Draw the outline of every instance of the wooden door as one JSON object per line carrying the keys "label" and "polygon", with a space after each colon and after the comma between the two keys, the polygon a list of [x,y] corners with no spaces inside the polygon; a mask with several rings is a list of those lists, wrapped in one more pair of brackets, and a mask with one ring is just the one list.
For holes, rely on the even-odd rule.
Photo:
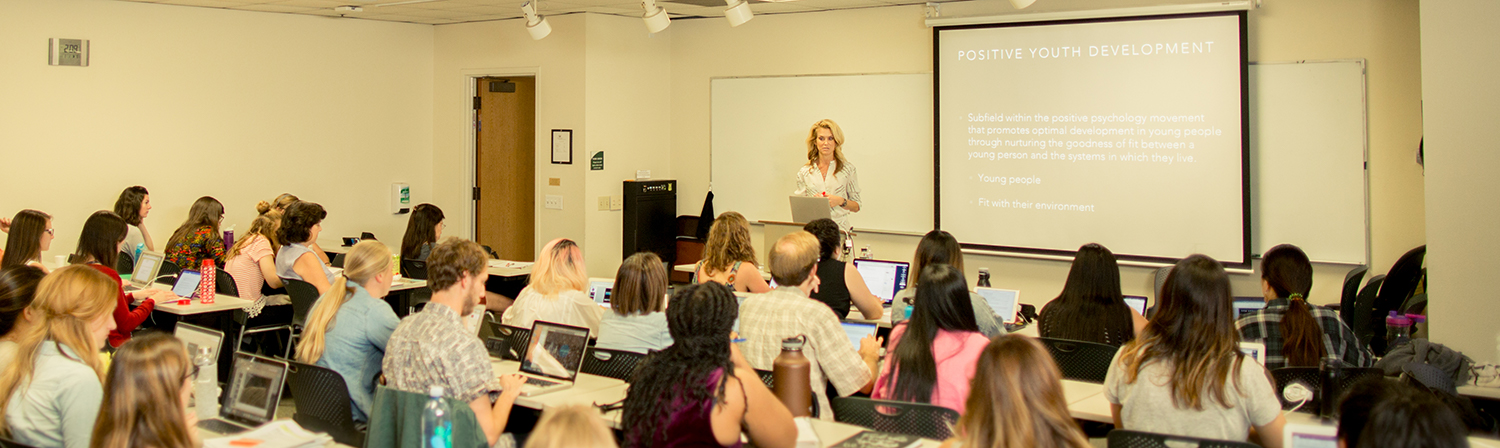
{"label": "wooden door", "polygon": [[528,261],[534,260],[535,149],[535,77],[509,77],[505,78],[477,78],[476,102],[476,210],[475,227],[478,242],[494,249],[502,259]]}

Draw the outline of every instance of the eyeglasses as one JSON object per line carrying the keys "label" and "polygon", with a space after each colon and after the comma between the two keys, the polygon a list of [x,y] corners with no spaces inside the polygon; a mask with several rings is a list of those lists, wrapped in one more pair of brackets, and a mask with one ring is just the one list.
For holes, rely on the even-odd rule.
{"label": "eyeglasses", "polygon": [[46,233],[50,235],[54,235],[55,237],[54,229],[50,228],[49,228],[45,230]]}
{"label": "eyeglasses", "polygon": [[192,380],[196,378],[200,370],[200,367],[194,364],[191,369],[188,373],[184,378],[185,381]]}

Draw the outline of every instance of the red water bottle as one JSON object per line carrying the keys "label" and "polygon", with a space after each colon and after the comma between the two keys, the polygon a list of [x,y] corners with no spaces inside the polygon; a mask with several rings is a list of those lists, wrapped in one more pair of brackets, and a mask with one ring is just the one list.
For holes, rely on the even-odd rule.
{"label": "red water bottle", "polygon": [[209,258],[202,259],[202,266],[200,271],[202,276],[200,282],[197,294],[202,304],[214,304],[216,288],[216,267],[213,260]]}

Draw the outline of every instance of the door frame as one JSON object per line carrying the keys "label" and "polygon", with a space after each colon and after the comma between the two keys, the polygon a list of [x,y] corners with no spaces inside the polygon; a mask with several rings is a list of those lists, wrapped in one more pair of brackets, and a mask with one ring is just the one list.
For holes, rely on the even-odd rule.
{"label": "door frame", "polygon": [[[539,67],[523,67],[521,68],[491,69],[474,69],[461,71],[465,81],[465,96],[462,103],[465,108],[467,141],[466,148],[467,206],[468,238],[472,241],[477,239],[477,229],[474,222],[477,218],[477,202],[473,198],[472,192],[477,182],[477,132],[474,125],[477,114],[473,107],[473,98],[478,95],[477,85],[479,79],[490,77],[531,77],[538,81],[537,98],[539,104],[541,99]],[[535,187],[537,178],[534,172],[532,182],[534,187],[533,224],[533,251],[539,246],[540,233],[535,231],[540,225],[540,207],[542,202],[539,196],[542,190]],[[536,120],[533,130],[534,135],[540,128],[540,120]]]}

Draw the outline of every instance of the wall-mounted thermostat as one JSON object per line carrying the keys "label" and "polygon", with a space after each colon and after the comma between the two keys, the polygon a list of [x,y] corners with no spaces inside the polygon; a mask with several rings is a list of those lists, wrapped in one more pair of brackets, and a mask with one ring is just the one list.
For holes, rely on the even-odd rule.
{"label": "wall-mounted thermostat", "polygon": [[89,65],[89,41],[82,39],[73,39],[51,38],[49,42],[49,65],[60,66],[78,66],[85,67]]}
{"label": "wall-mounted thermostat", "polygon": [[409,185],[405,183],[393,183],[391,190],[391,213],[396,214],[404,214],[409,213],[412,205]]}

